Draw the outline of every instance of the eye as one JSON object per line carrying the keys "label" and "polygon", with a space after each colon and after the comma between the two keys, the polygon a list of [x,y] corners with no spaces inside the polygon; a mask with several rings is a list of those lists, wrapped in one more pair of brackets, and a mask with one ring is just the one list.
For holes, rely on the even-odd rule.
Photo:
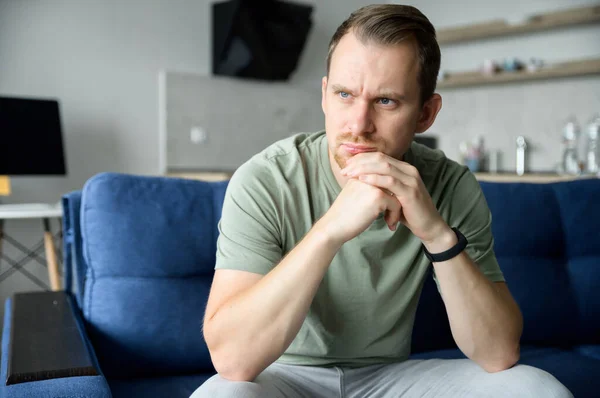
{"label": "eye", "polygon": [[342,91],[341,90],[338,94],[341,98],[345,99],[349,98],[349,93]]}
{"label": "eye", "polygon": [[391,99],[387,98],[380,98],[379,101],[382,105],[391,105],[395,104],[395,101]]}

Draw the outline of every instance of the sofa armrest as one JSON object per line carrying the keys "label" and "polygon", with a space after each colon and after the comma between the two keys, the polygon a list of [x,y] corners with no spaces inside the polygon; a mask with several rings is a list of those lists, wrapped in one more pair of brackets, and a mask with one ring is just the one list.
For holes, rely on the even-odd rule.
{"label": "sofa armrest", "polygon": [[93,350],[87,337],[78,311],[74,307],[72,297],[64,292],[37,292],[16,294],[6,302],[4,326],[2,341],[2,351],[0,396],[7,397],[83,396],[90,397],[111,397],[110,391],[105,378],[101,374]]}

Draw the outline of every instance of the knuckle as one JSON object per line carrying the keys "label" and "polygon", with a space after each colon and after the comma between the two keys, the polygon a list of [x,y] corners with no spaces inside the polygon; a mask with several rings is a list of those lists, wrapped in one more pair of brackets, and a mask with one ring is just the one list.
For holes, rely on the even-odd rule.
{"label": "knuckle", "polygon": [[386,186],[390,186],[393,185],[394,181],[394,178],[390,176],[384,176],[382,179],[382,184]]}
{"label": "knuckle", "polygon": [[385,198],[387,194],[380,189],[374,189],[374,198],[377,200],[381,200]]}
{"label": "knuckle", "polygon": [[418,198],[419,195],[418,190],[413,188],[408,190],[408,194],[409,198],[414,200],[414,199]]}

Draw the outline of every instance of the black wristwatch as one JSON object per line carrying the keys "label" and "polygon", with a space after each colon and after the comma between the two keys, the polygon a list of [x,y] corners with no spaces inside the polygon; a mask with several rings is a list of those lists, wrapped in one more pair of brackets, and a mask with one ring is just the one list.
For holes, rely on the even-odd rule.
{"label": "black wristwatch", "polygon": [[456,228],[454,226],[452,229],[455,233],[458,239],[458,241],[455,246],[443,252],[439,253],[433,254],[428,251],[424,245],[423,246],[424,252],[429,261],[434,262],[441,262],[449,260],[453,258],[462,252],[466,247],[468,242],[464,235]]}

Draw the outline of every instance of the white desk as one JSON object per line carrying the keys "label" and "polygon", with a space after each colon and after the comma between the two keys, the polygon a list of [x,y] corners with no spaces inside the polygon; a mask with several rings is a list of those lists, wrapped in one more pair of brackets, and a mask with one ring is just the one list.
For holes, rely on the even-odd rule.
{"label": "white desk", "polygon": [[33,203],[31,204],[0,204],[0,219],[15,219],[38,218],[61,218],[63,214],[61,203],[53,204]]}
{"label": "white desk", "polygon": [[16,271],[19,271],[39,285],[39,280],[27,272],[22,267],[22,263],[28,258],[36,256],[35,250],[31,250],[26,247],[4,233],[4,221],[8,219],[42,219],[44,228],[43,240],[50,284],[52,290],[56,291],[61,289],[61,284],[54,242],[54,237],[51,230],[50,223],[50,218],[62,218],[63,214],[61,202],[54,204],[33,203],[29,204],[0,204],[0,262],[2,259],[2,241],[4,240],[10,243],[26,255],[24,258],[17,261],[13,261],[5,256],[4,257],[10,264],[12,268],[0,275],[0,279]]}

